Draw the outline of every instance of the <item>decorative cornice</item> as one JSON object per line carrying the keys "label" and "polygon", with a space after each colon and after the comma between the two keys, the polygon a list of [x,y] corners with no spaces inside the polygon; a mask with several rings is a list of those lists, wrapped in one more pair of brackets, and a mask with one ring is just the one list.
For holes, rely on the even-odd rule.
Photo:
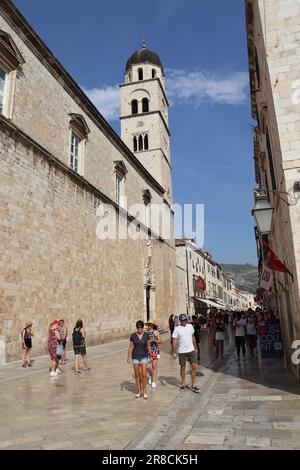
{"label": "decorative cornice", "polygon": [[132,82],[131,82],[120,84],[119,85],[120,88],[132,85],[134,85],[136,86],[137,84],[149,82],[154,81],[158,81],[162,92],[164,96],[167,105],[169,108],[169,103],[164,89],[160,80],[159,77],[154,78],[148,79]]}
{"label": "decorative cornice", "polygon": [[121,115],[120,120],[141,117],[147,116],[153,114],[159,114],[161,118],[167,132],[169,136],[171,136],[170,132],[166,123],[163,115],[160,110],[155,110],[157,111],[152,111],[145,113],[133,114],[122,116]]}
{"label": "decorative cornice", "polygon": [[17,140],[17,139],[26,147],[34,150],[42,158],[48,161],[49,165],[53,165],[77,184],[84,188],[89,193],[93,194],[104,202],[114,207],[117,212],[121,212],[130,222],[135,221],[137,225],[151,237],[154,239],[166,244],[171,248],[175,248],[169,242],[158,235],[122,208],[106,195],[94,186],[82,176],[74,171],[26,134],[8,119],[2,115],[0,115],[0,131],[3,131],[7,137]]}

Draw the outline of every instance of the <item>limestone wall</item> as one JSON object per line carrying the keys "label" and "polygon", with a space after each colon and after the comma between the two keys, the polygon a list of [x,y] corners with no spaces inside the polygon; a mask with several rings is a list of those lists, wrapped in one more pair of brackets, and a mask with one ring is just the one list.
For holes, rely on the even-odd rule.
{"label": "limestone wall", "polygon": [[161,326],[167,326],[168,316],[174,311],[176,282],[174,249],[163,241],[98,240],[96,236],[96,210],[101,200],[101,195],[93,190],[79,177],[55,162],[41,150],[37,149],[32,141],[27,142],[16,132],[10,133],[4,121],[0,125],[0,155],[1,161],[0,184],[0,232],[1,246],[0,269],[0,361],[17,359],[20,355],[20,333],[26,321],[33,321],[34,332],[33,355],[45,353],[47,346],[47,327],[52,318],[64,318],[68,327],[72,327],[78,318],[83,319],[87,332],[87,341],[89,345],[128,335],[133,330],[136,319],[146,319],[144,284],[149,283],[152,287],[151,298],[153,313],[158,319]]}

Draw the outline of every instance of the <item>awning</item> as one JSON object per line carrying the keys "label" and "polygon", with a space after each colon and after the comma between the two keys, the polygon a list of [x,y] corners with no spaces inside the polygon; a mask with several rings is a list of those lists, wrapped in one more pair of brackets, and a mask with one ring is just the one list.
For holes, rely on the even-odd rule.
{"label": "awning", "polygon": [[224,305],[219,304],[210,300],[202,298],[197,298],[195,299],[206,304],[209,306],[218,308],[219,309],[224,309],[228,308]]}

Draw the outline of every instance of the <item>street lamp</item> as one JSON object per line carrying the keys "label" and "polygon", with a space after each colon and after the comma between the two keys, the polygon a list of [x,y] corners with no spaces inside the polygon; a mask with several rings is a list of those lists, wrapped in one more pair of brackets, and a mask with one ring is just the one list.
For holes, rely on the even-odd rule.
{"label": "street lamp", "polygon": [[269,234],[271,230],[272,218],[274,210],[268,200],[266,193],[256,193],[255,207],[252,211],[252,216],[255,218],[257,226],[261,234],[264,235]]}

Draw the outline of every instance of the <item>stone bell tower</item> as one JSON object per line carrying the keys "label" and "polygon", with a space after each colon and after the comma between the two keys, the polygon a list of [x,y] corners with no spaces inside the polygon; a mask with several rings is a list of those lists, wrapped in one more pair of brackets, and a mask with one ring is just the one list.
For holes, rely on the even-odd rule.
{"label": "stone bell tower", "polygon": [[125,71],[125,83],[120,85],[121,93],[121,138],[149,172],[165,189],[165,199],[172,204],[171,170],[170,157],[170,135],[168,123],[168,101],[165,92],[164,70],[158,54],[148,49],[143,43],[141,48],[128,59]]}

